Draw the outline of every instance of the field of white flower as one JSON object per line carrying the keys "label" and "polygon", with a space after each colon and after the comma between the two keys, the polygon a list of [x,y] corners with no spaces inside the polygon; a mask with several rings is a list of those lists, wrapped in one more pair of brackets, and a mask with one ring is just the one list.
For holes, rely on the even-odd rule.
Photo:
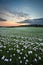
{"label": "field of white flower", "polygon": [[38,28],[32,27],[21,27],[19,28],[0,28],[0,65],[43,65],[43,28],[39,28],[38,26]]}

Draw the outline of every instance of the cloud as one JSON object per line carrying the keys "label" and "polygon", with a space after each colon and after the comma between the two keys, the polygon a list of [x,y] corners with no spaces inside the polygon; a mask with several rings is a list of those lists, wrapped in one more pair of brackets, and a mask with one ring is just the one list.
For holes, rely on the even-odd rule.
{"label": "cloud", "polygon": [[6,19],[6,20],[10,21],[14,22],[12,21],[17,22],[22,21],[28,19],[29,19],[29,14],[19,11],[13,11],[3,7],[0,9],[0,18]]}
{"label": "cloud", "polygon": [[0,21],[8,21],[6,19],[0,18]]}
{"label": "cloud", "polygon": [[20,24],[25,23],[29,24],[30,23],[32,25],[36,24],[39,25],[43,25],[43,18],[38,18],[40,19],[35,19],[29,20],[29,19],[22,21],[16,23],[22,23]]}

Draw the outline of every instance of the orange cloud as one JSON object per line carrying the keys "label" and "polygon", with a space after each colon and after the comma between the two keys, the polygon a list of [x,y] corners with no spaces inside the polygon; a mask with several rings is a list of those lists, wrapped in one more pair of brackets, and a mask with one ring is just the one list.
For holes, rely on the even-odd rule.
{"label": "orange cloud", "polygon": [[13,21],[5,21],[7,22],[3,21],[5,22],[0,22],[0,26],[15,26],[26,25],[25,23],[21,24]]}

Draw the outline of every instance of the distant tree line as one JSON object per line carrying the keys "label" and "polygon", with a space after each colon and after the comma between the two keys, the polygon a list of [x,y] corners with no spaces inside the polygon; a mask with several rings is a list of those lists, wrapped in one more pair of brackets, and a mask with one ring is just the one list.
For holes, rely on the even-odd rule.
{"label": "distant tree line", "polygon": [[9,28],[20,27],[43,27],[43,25],[39,25],[35,24],[36,25],[26,25],[14,26],[0,26],[0,28]]}

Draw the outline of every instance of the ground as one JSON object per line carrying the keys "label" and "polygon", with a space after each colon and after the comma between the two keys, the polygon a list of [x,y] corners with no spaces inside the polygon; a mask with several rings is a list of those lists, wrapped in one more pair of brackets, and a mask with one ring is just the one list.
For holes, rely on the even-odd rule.
{"label": "ground", "polygon": [[42,28],[38,27],[17,27],[19,28],[15,27],[17,28],[0,28],[0,65],[43,65],[43,28],[41,27]]}

